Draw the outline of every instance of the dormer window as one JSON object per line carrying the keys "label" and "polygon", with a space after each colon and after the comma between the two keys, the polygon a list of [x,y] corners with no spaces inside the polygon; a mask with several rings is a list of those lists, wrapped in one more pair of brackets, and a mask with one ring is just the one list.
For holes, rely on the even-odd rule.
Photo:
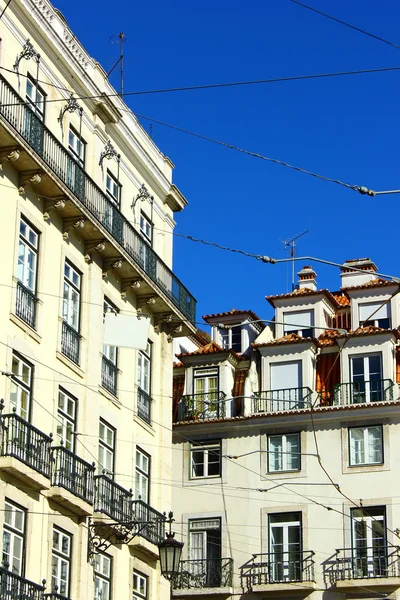
{"label": "dormer window", "polygon": [[287,312],[283,314],[284,330],[284,335],[291,333],[294,333],[304,338],[311,337],[315,334],[313,329],[314,323],[314,311],[312,310],[305,311]]}
{"label": "dormer window", "polygon": [[239,353],[242,351],[242,325],[236,325],[228,328],[220,329],[220,333],[221,347],[224,349],[231,349]]}
{"label": "dormer window", "polygon": [[391,325],[390,320],[390,303],[388,302],[382,306],[382,302],[375,302],[373,303],[364,303],[359,305],[359,326],[372,326],[389,329]]}

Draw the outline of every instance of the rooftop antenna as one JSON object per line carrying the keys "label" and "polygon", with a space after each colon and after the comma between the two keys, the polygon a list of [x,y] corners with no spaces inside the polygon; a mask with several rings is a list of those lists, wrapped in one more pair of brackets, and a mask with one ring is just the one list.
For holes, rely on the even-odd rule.
{"label": "rooftop antenna", "polygon": [[120,55],[117,61],[113,66],[109,72],[107,73],[107,77],[109,77],[116,67],[120,64],[120,96],[123,96],[124,92],[124,60],[123,45],[127,40],[124,33],[120,32],[119,34],[112,35],[110,38],[110,42],[114,44],[119,43],[120,47]]}
{"label": "rooftop antenna", "polygon": [[290,255],[293,260],[292,261],[292,291],[294,291],[295,287],[295,262],[294,260],[295,256],[296,240],[308,233],[309,233],[309,230],[306,230],[291,239],[287,241],[283,241],[285,249],[290,248]]}

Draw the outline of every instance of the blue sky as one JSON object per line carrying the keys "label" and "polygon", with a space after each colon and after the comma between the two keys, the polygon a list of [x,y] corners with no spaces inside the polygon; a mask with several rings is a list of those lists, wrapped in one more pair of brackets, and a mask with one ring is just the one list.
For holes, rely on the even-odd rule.
{"label": "blue sky", "polygon": [[[89,53],[109,70],[118,57],[118,46],[109,42],[110,35],[125,32],[125,91],[139,90],[395,66],[400,66],[400,50],[344,27],[285,0],[229,0],[189,2],[117,2],[112,8],[102,0],[75,3],[59,0],[55,3]],[[309,233],[298,242],[298,255],[310,255],[338,262],[357,257],[371,256],[382,272],[400,276],[396,240],[400,194],[369,198],[345,189],[236,152],[153,123],[153,141],[175,162],[174,181],[190,202],[184,212],[176,215],[176,231],[254,253],[284,258],[287,253],[282,242],[308,229]],[[125,99],[132,111],[340,180],[378,190],[400,188],[398,103],[400,71],[346,77],[131,97]],[[198,315],[238,308],[254,310],[261,318],[270,318],[272,312],[264,295],[289,291],[291,266],[274,266],[175,237],[174,270],[198,300]],[[310,0],[311,5],[400,45],[400,4],[394,0]],[[320,287],[340,288],[339,269],[314,264]],[[110,76],[114,85],[118,87],[118,74]],[[148,131],[149,121],[140,121]]]}

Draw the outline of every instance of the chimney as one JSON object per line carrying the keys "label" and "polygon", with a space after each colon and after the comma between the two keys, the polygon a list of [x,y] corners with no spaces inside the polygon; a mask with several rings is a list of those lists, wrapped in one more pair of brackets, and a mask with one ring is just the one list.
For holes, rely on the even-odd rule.
{"label": "chimney", "polygon": [[306,288],[316,292],[317,289],[316,280],[316,274],[314,270],[313,270],[311,266],[305,266],[296,274],[299,276],[298,289],[304,289]]}
{"label": "chimney", "polygon": [[[365,284],[378,278],[375,274],[377,270],[377,266],[372,262],[370,258],[360,258],[358,259],[353,259],[345,261],[341,268],[341,272],[342,288],[346,288]],[[362,272],[352,270],[348,267],[353,267],[362,271]]]}

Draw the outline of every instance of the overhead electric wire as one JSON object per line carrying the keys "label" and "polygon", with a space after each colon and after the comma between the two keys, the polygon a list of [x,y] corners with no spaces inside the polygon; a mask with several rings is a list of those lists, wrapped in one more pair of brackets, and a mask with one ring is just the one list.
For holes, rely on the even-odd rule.
{"label": "overhead electric wire", "polygon": [[12,0],[8,0],[7,4],[6,5],[2,11],[0,15],[0,20],[1,20],[5,12],[10,4]]}
{"label": "overhead electric wire", "polygon": [[291,2],[327,18],[343,25],[365,35],[382,42],[395,48],[400,49],[400,45],[394,43],[384,38],[353,25],[338,18],[328,14],[316,8],[303,3],[298,0],[288,0]]}

